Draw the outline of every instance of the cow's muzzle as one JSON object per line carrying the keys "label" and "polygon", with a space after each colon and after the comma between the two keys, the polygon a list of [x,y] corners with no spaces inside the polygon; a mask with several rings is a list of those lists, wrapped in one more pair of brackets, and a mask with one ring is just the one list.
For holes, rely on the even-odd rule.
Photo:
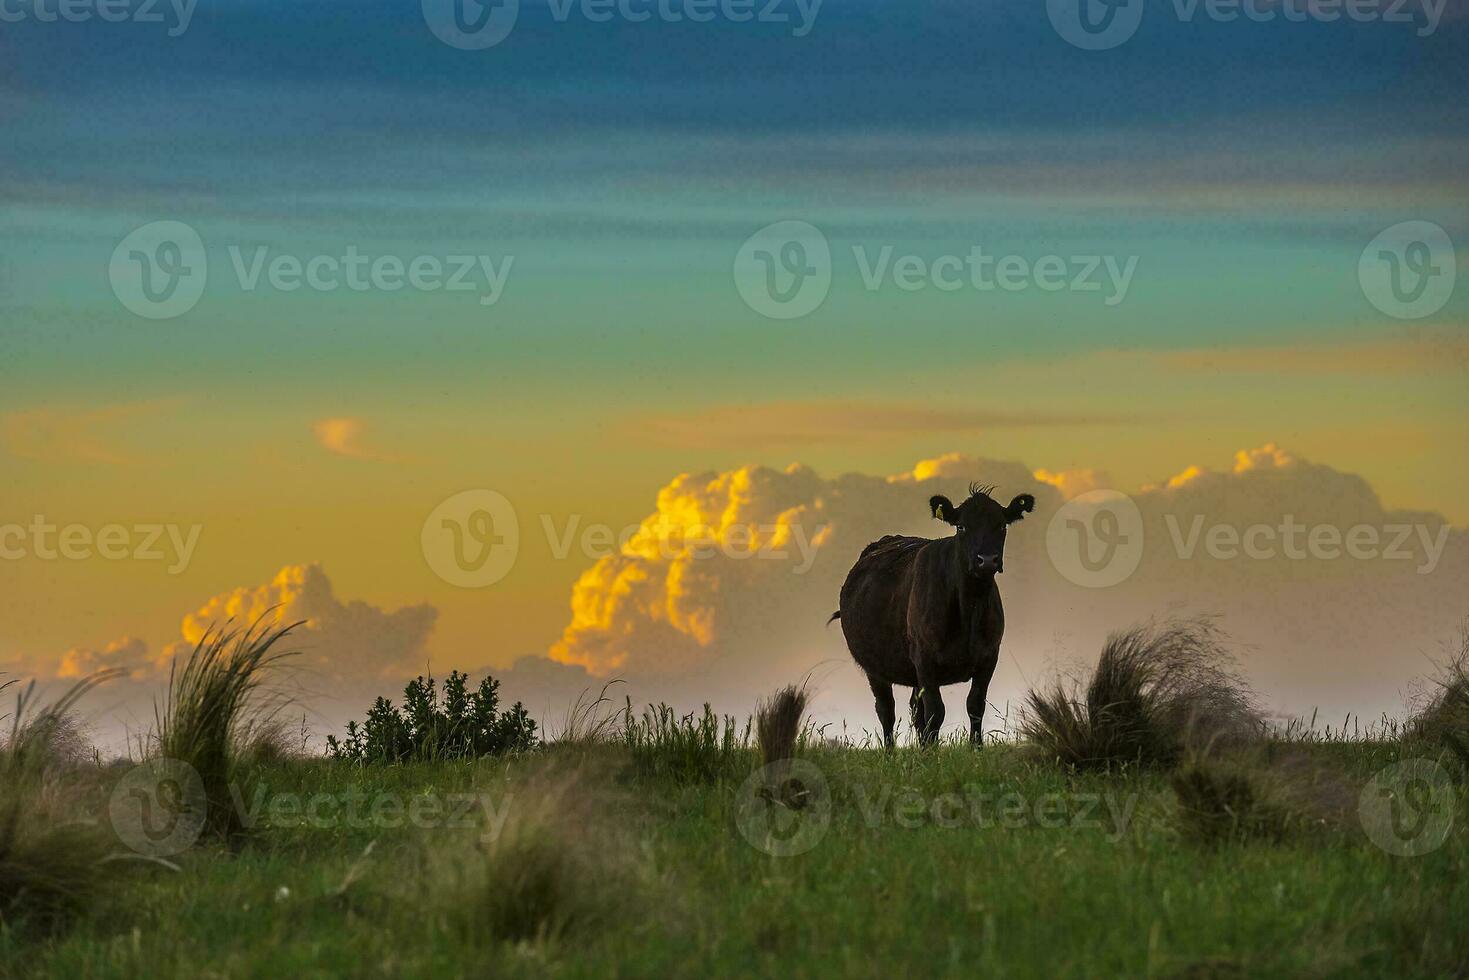
{"label": "cow's muzzle", "polygon": [[971,562],[971,573],[977,576],[991,576],[1001,573],[1003,564],[1002,557],[998,555],[981,555],[973,555]]}

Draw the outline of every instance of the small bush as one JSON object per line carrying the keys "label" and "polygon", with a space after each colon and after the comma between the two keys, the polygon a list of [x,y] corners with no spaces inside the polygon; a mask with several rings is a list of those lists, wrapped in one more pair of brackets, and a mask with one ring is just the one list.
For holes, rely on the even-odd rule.
{"label": "small bush", "polygon": [[241,818],[232,800],[230,788],[252,741],[271,724],[273,713],[259,698],[264,672],[292,654],[274,650],[275,645],[290,634],[300,623],[272,629],[265,626],[262,618],[243,630],[211,628],[201,637],[181,670],[174,664],[164,705],[158,712],[155,750],[164,758],[185,762],[199,773],[206,799],[205,831],[221,839],[235,839],[243,830]]}
{"label": "small bush", "polygon": [[1020,723],[1020,734],[1049,755],[1077,768],[1103,768],[1118,764],[1175,764],[1188,748],[1244,742],[1261,730],[1261,720],[1247,688],[1234,672],[1233,663],[1211,622],[1182,620],[1132,628],[1109,636],[1084,694],[1072,693],[1059,683],[1047,691],[1030,691]]}
{"label": "small bush", "polygon": [[667,704],[649,705],[640,717],[634,717],[629,699],[624,710],[623,739],[639,774],[686,783],[714,782],[736,776],[743,778],[749,768],[751,731],[748,722],[741,733],[732,716],[719,717],[706,702],[702,714],[677,715]]}
{"label": "small bush", "polygon": [[784,688],[758,706],[756,717],[756,739],[765,765],[794,757],[798,743],[804,733],[803,718],[808,700],[808,693],[802,688],[793,685]]}
{"label": "small bush", "polygon": [[328,735],[327,750],[333,758],[366,763],[387,763],[475,758],[531,749],[538,744],[536,724],[519,701],[506,711],[499,712],[499,681],[487,676],[473,693],[467,689],[467,676],[455,670],[444,683],[441,701],[434,678],[419,676],[406,686],[402,710],[380,696],[369,710],[364,723],[349,722],[345,742]]}

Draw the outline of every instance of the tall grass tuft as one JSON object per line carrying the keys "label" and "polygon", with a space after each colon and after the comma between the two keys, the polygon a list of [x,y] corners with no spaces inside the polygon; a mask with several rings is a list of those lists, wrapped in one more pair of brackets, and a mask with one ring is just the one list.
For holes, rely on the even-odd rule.
{"label": "tall grass tuft", "polygon": [[106,863],[111,843],[96,821],[87,819],[87,786],[77,769],[85,754],[81,728],[73,713],[78,700],[90,689],[116,673],[102,672],[80,681],[52,703],[38,704],[33,683],[17,695],[9,731],[0,743],[0,927],[52,932],[90,905],[114,875],[114,867]]}
{"label": "tall grass tuft", "polygon": [[758,704],[756,716],[756,739],[763,763],[767,765],[794,757],[798,743],[804,733],[803,719],[809,696],[804,688],[792,685],[779,690],[770,698]]}
{"label": "tall grass tuft", "polygon": [[[43,704],[36,701],[36,686],[34,680],[20,690],[16,697],[14,710],[7,715],[11,721],[10,730],[0,750],[0,770],[36,775],[52,765],[75,765],[87,755],[89,747],[74,710],[83,696],[96,686],[127,673],[119,668],[97,672],[75,683],[53,702]],[[2,692],[16,682],[10,681],[0,686]]]}
{"label": "tall grass tuft", "polygon": [[438,901],[446,901],[445,914],[467,938],[518,943],[552,942],[604,926],[619,914],[625,915],[638,895],[640,882],[634,866],[635,847],[616,833],[607,813],[611,801],[589,791],[584,779],[575,772],[544,773],[513,792],[513,804],[497,833],[479,845],[477,857],[468,859],[461,851],[452,854],[452,867],[445,872],[458,887],[433,889]]}
{"label": "tall grass tuft", "polygon": [[1138,626],[1109,636],[1092,677],[1081,692],[1071,691],[1058,682],[1048,690],[1029,691],[1020,723],[1021,735],[1048,755],[1077,768],[1105,768],[1121,764],[1170,765],[1180,760],[1188,748],[1242,743],[1262,731],[1262,721],[1249,690],[1235,672],[1233,661],[1223,646],[1218,630],[1208,620],[1171,620],[1163,623]]}
{"label": "tall grass tuft", "polygon": [[271,740],[280,729],[272,725],[276,710],[261,701],[261,685],[265,672],[291,654],[273,649],[301,623],[274,628],[264,625],[263,617],[245,629],[209,629],[198,642],[181,669],[174,664],[164,705],[157,713],[156,751],[163,757],[187,763],[199,773],[206,798],[205,831],[227,841],[239,836],[243,824],[231,797],[230,786],[246,757],[262,747],[261,739]]}
{"label": "tall grass tuft", "polygon": [[1458,650],[1454,652],[1435,680],[1435,691],[1406,724],[1406,733],[1409,739],[1446,747],[1454,753],[1465,766],[1469,768],[1469,622],[1461,630]]}
{"label": "tall grass tuft", "polygon": [[640,717],[634,716],[629,698],[624,711],[622,734],[634,766],[640,774],[681,783],[709,783],[732,778],[743,778],[749,771],[751,730],[748,721],[741,732],[732,716],[719,716],[705,703],[702,714],[679,715],[667,704],[649,705]]}
{"label": "tall grass tuft", "polygon": [[623,683],[620,679],[614,679],[603,686],[594,698],[589,689],[585,689],[568,708],[558,730],[548,735],[548,741],[563,745],[590,746],[605,744],[613,740],[619,732],[619,721],[623,716],[607,693],[609,688],[616,684]]}

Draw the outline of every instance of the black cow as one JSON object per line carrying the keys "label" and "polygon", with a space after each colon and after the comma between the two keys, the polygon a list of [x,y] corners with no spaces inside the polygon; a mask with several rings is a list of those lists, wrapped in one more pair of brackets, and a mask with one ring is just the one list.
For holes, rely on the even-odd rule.
{"label": "black cow", "polygon": [[989,496],[995,488],[971,485],[969,498],[957,507],[942,495],[929,500],[933,516],[955,526],[955,535],[937,540],[903,536],[886,536],[866,547],[844,582],[837,613],[852,657],[869,679],[886,745],[892,747],[895,710],[893,684],[914,688],[910,703],[914,726],[923,744],[933,743],[945,717],[940,686],[970,681],[967,703],[973,745],[981,744],[981,720],[1004,629],[1003,609],[995,576],[1002,571],[1006,528],[1034,509],[1034,496],[1020,493],[1005,507]]}

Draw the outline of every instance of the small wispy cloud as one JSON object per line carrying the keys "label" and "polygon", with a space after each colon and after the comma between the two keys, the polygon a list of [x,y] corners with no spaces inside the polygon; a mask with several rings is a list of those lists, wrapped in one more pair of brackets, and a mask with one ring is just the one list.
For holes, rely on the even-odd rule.
{"label": "small wispy cloud", "polygon": [[313,431],[318,444],[332,454],[348,458],[381,461],[391,461],[391,457],[364,444],[363,438],[365,423],[361,418],[344,416],[320,419],[313,424]]}
{"label": "small wispy cloud", "polygon": [[118,447],[123,440],[117,430],[132,421],[178,407],[182,403],[180,399],[159,399],[147,401],[91,407],[47,406],[0,413],[0,443],[9,454],[22,458],[50,462],[83,462],[120,465],[138,462],[139,458]]}

